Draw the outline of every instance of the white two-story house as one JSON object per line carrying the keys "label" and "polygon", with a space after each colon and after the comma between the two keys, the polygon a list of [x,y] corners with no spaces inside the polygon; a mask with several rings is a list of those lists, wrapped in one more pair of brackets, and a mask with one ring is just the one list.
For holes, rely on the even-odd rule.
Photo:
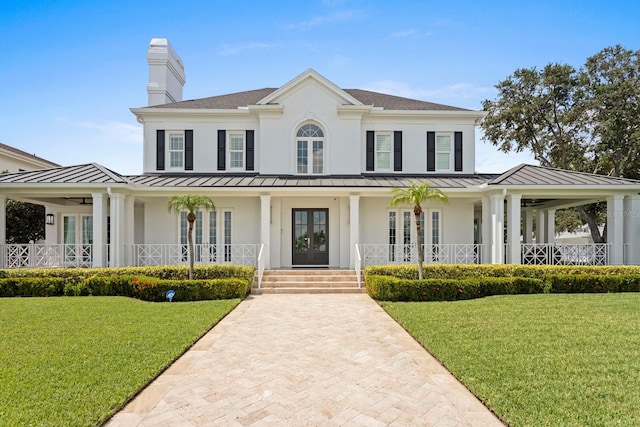
{"label": "white two-story house", "polygon": [[[424,244],[427,263],[521,263],[640,264],[640,182],[528,165],[493,174],[478,174],[475,170],[475,130],[484,113],[357,89],[342,89],[311,68],[278,88],[267,88],[191,100],[181,100],[185,76],[183,63],[166,39],[153,39],[147,54],[149,65],[148,106],[130,109],[144,128],[144,174],[126,177],[94,163],[0,176],[0,198],[17,198],[45,204],[56,220],[47,227],[47,244],[37,248],[4,245],[4,266],[59,265],[152,265],[186,263],[186,213],[175,215],[167,210],[168,198],[179,193],[211,196],[217,210],[198,213],[195,230],[197,262],[259,264],[267,268],[319,267],[352,268],[368,264],[415,262],[416,244]],[[554,243],[554,214],[557,209],[596,202],[607,201],[609,243],[601,245],[562,245]],[[390,208],[391,190],[424,179],[447,194],[450,203],[425,203],[422,221],[425,232],[421,242],[417,242],[412,206]]]}

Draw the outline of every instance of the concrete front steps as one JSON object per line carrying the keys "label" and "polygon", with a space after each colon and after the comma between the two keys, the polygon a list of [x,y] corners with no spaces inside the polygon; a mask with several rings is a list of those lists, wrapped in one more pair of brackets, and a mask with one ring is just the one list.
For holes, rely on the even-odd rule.
{"label": "concrete front steps", "polygon": [[261,287],[258,289],[256,280],[251,291],[252,294],[301,293],[309,294],[314,293],[365,293],[364,282],[362,288],[358,288],[357,276],[354,270],[330,269],[293,269],[291,270],[264,270]]}

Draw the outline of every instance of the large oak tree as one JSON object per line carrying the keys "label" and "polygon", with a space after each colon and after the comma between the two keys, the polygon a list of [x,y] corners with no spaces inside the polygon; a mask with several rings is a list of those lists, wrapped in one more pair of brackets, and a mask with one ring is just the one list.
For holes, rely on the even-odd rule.
{"label": "large oak tree", "polygon": [[[541,71],[536,68],[519,69],[496,85],[498,94],[495,100],[485,100],[482,105],[487,114],[481,125],[487,140],[505,152],[529,150],[542,166],[557,167],[570,170],[604,174],[611,176],[637,178],[640,161],[640,51],[631,51],[618,45],[607,48],[587,59],[585,65],[579,71],[570,65],[553,63],[546,65]],[[606,242],[606,226],[601,234],[599,226],[603,203],[577,208],[582,220],[589,225],[594,242]]]}

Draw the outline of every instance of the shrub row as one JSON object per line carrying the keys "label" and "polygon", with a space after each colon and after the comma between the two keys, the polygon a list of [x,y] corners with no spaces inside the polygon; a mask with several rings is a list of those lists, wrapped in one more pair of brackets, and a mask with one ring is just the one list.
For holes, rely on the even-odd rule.
{"label": "shrub row", "polygon": [[240,278],[203,279],[197,280],[178,280],[174,279],[164,280],[153,277],[125,275],[109,276],[100,276],[96,275],[80,281],[68,281],[59,277],[26,277],[0,278],[0,297],[31,297],[68,296],[123,296],[142,299],[148,301],[166,301],[166,292],[171,289],[175,291],[174,301],[192,301],[218,299],[241,298],[247,295],[250,289],[251,282]]}
{"label": "shrub row", "polygon": [[[480,264],[463,265],[437,264],[424,265],[424,278],[451,279],[460,279],[470,277],[526,277],[544,279],[550,275],[576,275],[580,274],[599,275],[640,274],[640,266],[580,266],[540,265],[516,265],[502,264],[498,265]],[[382,275],[405,279],[418,279],[418,273],[417,266],[413,264],[403,265],[385,265],[369,266],[365,268],[365,275]]]}
{"label": "shrub row", "polygon": [[[188,280],[188,266],[150,266],[148,267],[93,268],[68,268],[12,269],[0,269],[0,278],[61,278],[68,282],[79,283],[90,277],[99,276],[139,275],[167,280]],[[196,265],[194,271],[194,280],[236,278],[251,282],[254,276],[255,268],[249,266],[227,265]]]}
{"label": "shrub row", "polygon": [[[538,293],[586,293],[609,292],[640,292],[640,268],[624,266],[610,267],[537,266],[476,266],[442,265],[425,268],[425,279],[417,281],[417,266],[383,266],[369,267],[364,271],[367,290],[371,297],[378,300],[403,301],[449,301],[494,295]],[[441,273],[441,278],[433,278],[434,272]],[[466,276],[462,276],[461,272],[474,272]],[[527,273],[517,277],[515,273]]]}
{"label": "shrub row", "polygon": [[576,275],[562,274],[550,275],[547,280],[551,283],[550,292],[555,293],[597,293],[620,292],[640,292],[640,274],[599,275],[580,274]]}
{"label": "shrub row", "polygon": [[368,294],[376,300],[393,301],[450,301],[470,299],[493,295],[509,294],[538,293],[545,292],[545,284],[543,280],[535,278],[517,277],[480,277],[456,279],[436,279],[432,278],[419,280],[397,278],[392,276],[366,275],[366,286]]}

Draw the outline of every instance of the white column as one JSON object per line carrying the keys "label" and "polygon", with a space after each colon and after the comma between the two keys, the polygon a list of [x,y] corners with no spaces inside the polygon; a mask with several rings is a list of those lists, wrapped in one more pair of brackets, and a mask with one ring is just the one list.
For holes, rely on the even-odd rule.
{"label": "white column", "polygon": [[522,194],[509,194],[507,197],[507,206],[508,210],[507,215],[507,242],[509,245],[509,250],[507,259],[510,264],[521,264],[521,249],[520,245],[521,225],[521,202]]}
{"label": "white column", "polygon": [[6,247],[5,249],[6,241],[6,196],[0,194],[0,268],[4,268],[6,260]]}
{"label": "white column", "polygon": [[626,255],[625,263],[631,265],[640,265],[640,195],[629,195],[624,198],[624,240]]}
{"label": "white column", "polygon": [[523,243],[532,243],[533,231],[533,212],[529,210],[524,212],[524,226]]}
{"label": "white column", "polygon": [[615,195],[606,197],[607,205],[607,242],[609,245],[609,264],[614,265],[619,265],[623,263],[623,243],[624,239],[623,232],[624,219],[623,214],[623,195]]}
{"label": "white column", "polygon": [[491,206],[489,197],[482,197],[482,212],[481,235],[481,244],[482,242],[481,255],[482,263],[486,264],[491,263]]}
{"label": "white column", "polygon": [[545,216],[546,234],[545,241],[548,243],[555,243],[555,217],[556,209],[550,209],[546,211]]}
{"label": "white column", "polygon": [[265,244],[262,254],[264,261],[265,268],[270,268],[270,247],[271,213],[271,195],[260,195],[261,207],[261,220],[260,224],[261,236],[261,244]]}
{"label": "white column", "polygon": [[349,250],[350,256],[350,260],[349,264],[351,269],[355,269],[355,245],[361,243],[359,240],[359,219],[360,195],[349,195],[349,217],[350,225],[349,223],[350,239],[349,238],[350,246]]}
{"label": "white column", "polygon": [[504,198],[503,194],[494,194],[490,196],[491,216],[491,263],[496,264],[504,264]]}
{"label": "white column", "polygon": [[124,265],[124,252],[123,254],[125,227],[125,205],[124,200],[125,196],[122,194],[114,193],[110,195],[110,262],[112,267],[119,267]]}
{"label": "white column", "polygon": [[125,196],[124,209],[125,213],[124,236],[124,259],[125,265],[134,266],[133,259],[134,227],[134,212],[135,198],[132,196]]}
{"label": "white column", "polygon": [[103,267],[107,266],[106,259],[107,229],[108,205],[106,193],[92,193],[93,208],[93,262],[92,267]]}
{"label": "white column", "polygon": [[539,209],[536,213],[536,244],[546,243],[546,239],[547,235],[546,230],[545,211]]}

